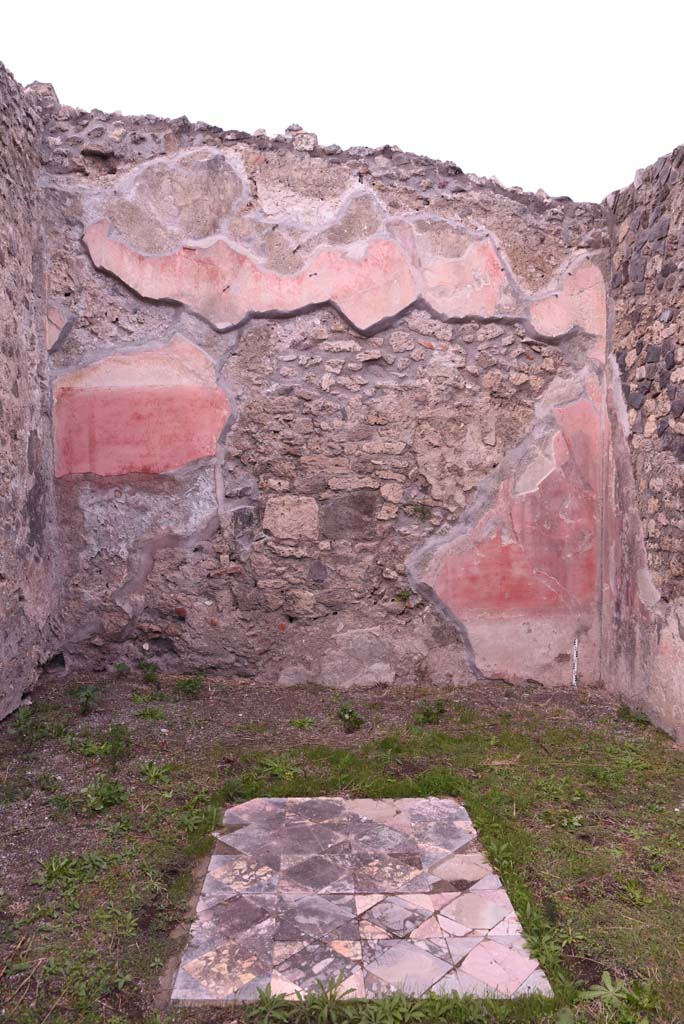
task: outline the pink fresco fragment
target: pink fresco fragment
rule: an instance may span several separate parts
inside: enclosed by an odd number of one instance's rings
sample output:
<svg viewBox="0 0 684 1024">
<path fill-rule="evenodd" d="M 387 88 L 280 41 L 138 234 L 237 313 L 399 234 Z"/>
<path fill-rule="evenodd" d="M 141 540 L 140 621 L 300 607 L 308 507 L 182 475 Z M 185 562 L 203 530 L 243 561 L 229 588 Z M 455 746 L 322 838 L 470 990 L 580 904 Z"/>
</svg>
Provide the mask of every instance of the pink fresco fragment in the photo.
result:
<svg viewBox="0 0 684 1024">
<path fill-rule="evenodd" d="M 95 265 L 113 273 L 144 297 L 177 301 L 205 317 L 219 329 L 242 322 L 249 314 L 271 312 L 289 313 L 329 301 L 335 303 L 352 322 L 364 329 L 402 310 L 416 300 L 418 293 L 411 268 L 398 244 L 390 239 L 376 239 L 368 243 L 362 258 L 357 259 L 337 250 L 319 250 L 299 274 L 283 275 L 261 269 L 254 261 L 234 249 L 224 240 L 210 240 L 208 244 L 181 248 L 171 255 L 153 256 L 141 255 L 108 235 L 109 223 L 101 220 L 87 229 L 84 238 Z"/>
<path fill-rule="evenodd" d="M 495 504 L 469 533 L 451 542 L 444 553 L 436 554 L 433 587 L 442 601 L 462 620 L 475 611 L 507 615 L 584 607 L 596 598 L 598 545 L 598 477 L 600 462 L 600 424 L 596 409 L 586 398 L 555 411 L 560 430 L 554 437 L 552 447 L 555 468 L 543 478 L 535 489 L 515 495 L 512 480 L 503 480 Z"/>
<path fill-rule="evenodd" d="M 534 299 L 531 304 L 531 324 L 539 334 L 548 337 L 560 337 L 576 327 L 596 336 L 601 340 L 605 339 L 607 326 L 607 311 L 605 285 L 600 268 L 584 258 L 581 263 L 576 263 L 565 272 L 560 289 L 554 294 Z M 597 355 L 602 351 L 597 349 Z"/>
<path fill-rule="evenodd" d="M 218 438 L 231 410 L 224 392 L 216 385 L 213 364 L 209 358 L 184 339 L 177 338 L 164 348 L 111 356 L 60 378 L 55 386 L 55 443 L 57 476 L 85 473 L 110 476 L 132 473 L 161 473 L 214 453 Z"/>
<path fill-rule="evenodd" d="M 409 256 L 398 240 L 373 238 L 362 249 L 344 250 L 321 249 L 314 254 L 300 273 L 285 275 L 262 269 L 254 260 L 232 248 L 224 239 L 210 239 L 167 255 L 142 255 L 109 235 L 110 223 L 103 220 L 89 226 L 84 235 L 85 242 L 95 265 L 116 275 L 145 298 L 180 302 L 222 329 L 239 323 L 251 314 L 290 313 L 330 301 L 359 329 L 365 330 L 400 312 L 422 297 L 439 313 L 449 317 L 475 316 L 485 318 L 515 312 L 516 300 L 499 257 L 491 241 L 484 239 L 472 242 L 461 257 L 449 258 L 427 254 Z"/>
<path fill-rule="evenodd" d="M 46 346 L 49 352 L 53 349 L 59 340 L 68 322 L 68 318 L 62 309 L 53 304 L 47 306 L 46 325 Z"/>
<path fill-rule="evenodd" d="M 559 683 L 569 647 L 584 623 L 594 622 L 597 607 L 600 535 L 600 491 L 601 423 L 598 409 L 587 396 L 556 409 L 554 415 L 559 428 L 550 441 L 550 469 L 529 489 L 517 492 L 515 479 L 503 479 L 494 503 L 470 529 L 434 549 L 422 578 L 466 629 L 477 666 L 488 676 L 535 678 Z M 560 653 L 562 660 L 557 671 L 552 660 Z"/>
<path fill-rule="evenodd" d="M 504 268 L 496 250 L 489 240 L 481 240 L 471 244 L 459 259 L 421 255 L 421 263 L 423 284 L 422 295 L 434 310 L 448 317 L 460 317 L 465 315 L 487 318 L 515 311 L 515 299 Z"/>
</svg>

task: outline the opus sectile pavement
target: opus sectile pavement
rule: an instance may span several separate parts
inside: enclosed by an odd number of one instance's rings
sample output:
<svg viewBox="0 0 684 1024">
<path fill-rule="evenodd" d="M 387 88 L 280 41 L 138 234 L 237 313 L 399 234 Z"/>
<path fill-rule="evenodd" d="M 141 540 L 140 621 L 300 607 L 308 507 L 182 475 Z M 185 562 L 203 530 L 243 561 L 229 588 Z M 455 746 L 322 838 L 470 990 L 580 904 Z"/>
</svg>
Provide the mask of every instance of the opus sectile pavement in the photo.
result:
<svg viewBox="0 0 684 1024">
<path fill-rule="evenodd" d="M 420 996 L 429 992 L 508 997 L 532 993 L 552 995 L 546 976 L 527 948 L 518 919 L 498 876 L 494 874 L 477 840 L 476 831 L 464 807 L 454 799 L 349 800 L 333 798 L 259 798 L 227 810 L 197 906 L 197 914 L 176 978 L 172 998 L 182 1004 L 203 1005 L 255 1000 L 265 986 L 292 999 L 340 978 L 338 993 L 349 998 L 371 998 L 398 991 Z"/>
</svg>

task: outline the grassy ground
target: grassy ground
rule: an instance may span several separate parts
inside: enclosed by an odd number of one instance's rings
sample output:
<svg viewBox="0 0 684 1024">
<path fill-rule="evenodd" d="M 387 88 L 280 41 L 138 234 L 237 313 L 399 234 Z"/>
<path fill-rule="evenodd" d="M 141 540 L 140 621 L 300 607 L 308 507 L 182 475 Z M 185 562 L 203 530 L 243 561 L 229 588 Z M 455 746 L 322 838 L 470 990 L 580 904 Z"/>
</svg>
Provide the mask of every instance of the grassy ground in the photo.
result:
<svg viewBox="0 0 684 1024">
<path fill-rule="evenodd" d="M 149 1024 L 254 1022 L 401 1024 L 408 1021 L 461 1022 L 663 1022 L 684 1020 L 684 928 L 680 906 L 684 880 L 684 754 L 670 740 L 599 694 L 486 685 L 443 695 L 416 691 L 375 691 L 343 699 L 363 724 L 340 714 L 341 695 L 311 688 L 280 691 L 237 681 L 158 679 L 154 670 L 132 675 L 121 669 L 108 676 L 45 682 L 28 706 L 0 726 L 0 1007 L 0 1020 L 17 1024 Z M 262 795 L 346 794 L 376 797 L 454 795 L 464 799 L 482 840 L 505 883 L 533 947 L 554 985 L 556 999 L 482 1002 L 441 998 L 424 1005 L 400 999 L 346 1007 L 322 995 L 305 1007 L 268 1000 L 252 1011 L 169 1010 L 164 1000 L 191 913 L 192 900 L 223 804 Z"/>
</svg>

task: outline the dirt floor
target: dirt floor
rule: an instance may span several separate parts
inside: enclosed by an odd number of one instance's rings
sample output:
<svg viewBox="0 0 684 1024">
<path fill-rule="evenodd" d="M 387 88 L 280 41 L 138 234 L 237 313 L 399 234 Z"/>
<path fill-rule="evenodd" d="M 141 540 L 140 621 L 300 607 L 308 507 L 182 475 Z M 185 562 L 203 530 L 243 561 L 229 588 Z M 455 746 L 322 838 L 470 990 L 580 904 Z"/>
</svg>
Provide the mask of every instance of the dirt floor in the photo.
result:
<svg viewBox="0 0 684 1024">
<path fill-rule="evenodd" d="M 677 907 L 684 881 L 684 753 L 666 737 L 602 693 L 486 683 L 446 693 L 406 688 L 342 694 L 317 688 L 272 689 L 252 681 L 194 677 L 160 677 L 152 665 L 134 673 L 121 666 L 104 675 L 46 678 L 33 694 L 33 701 L 0 725 L 0 1017 L 17 1024 L 67 1024 L 235 1020 L 237 1012 L 169 1009 L 164 997 L 191 918 L 193 898 L 223 805 L 260 795 L 455 795 L 464 799 L 490 857 L 502 875 L 534 950 L 554 983 L 554 1002 L 473 1010 L 443 1007 L 435 1020 L 634 1021 L 684 1019 L 684 930 Z M 264 1009 L 260 1020 L 287 1020 Z M 301 1020 L 323 1021 L 311 1008 Z"/>
</svg>

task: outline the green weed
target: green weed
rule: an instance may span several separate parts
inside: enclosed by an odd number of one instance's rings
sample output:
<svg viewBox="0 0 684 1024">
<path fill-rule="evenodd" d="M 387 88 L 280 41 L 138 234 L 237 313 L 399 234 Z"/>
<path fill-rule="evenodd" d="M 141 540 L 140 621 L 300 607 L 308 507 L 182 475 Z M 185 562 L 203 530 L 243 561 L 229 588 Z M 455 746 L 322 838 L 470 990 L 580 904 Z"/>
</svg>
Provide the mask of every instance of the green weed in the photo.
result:
<svg viewBox="0 0 684 1024">
<path fill-rule="evenodd" d="M 303 730 L 311 730 L 315 724 L 314 719 L 307 716 L 291 719 L 289 724 L 293 727 Z"/>
<path fill-rule="evenodd" d="M 92 710 L 96 701 L 97 690 L 93 685 L 87 685 L 81 687 L 76 690 L 76 696 L 78 701 L 80 716 L 87 716 Z"/>
<path fill-rule="evenodd" d="M 177 694 L 189 698 L 196 698 L 200 695 L 203 685 L 203 680 L 201 676 L 193 676 L 180 679 L 176 684 L 174 688 Z"/>
<path fill-rule="evenodd" d="M 440 699 L 431 703 L 426 701 L 422 703 L 414 719 L 417 725 L 434 724 L 439 722 L 446 712 L 446 706 L 444 701 Z"/>
<path fill-rule="evenodd" d="M 161 687 L 159 669 L 157 665 L 151 662 L 145 661 L 140 661 L 140 668 L 143 674 L 144 681 L 158 689 Z"/>
<path fill-rule="evenodd" d="M 141 772 L 147 781 L 154 785 L 161 784 L 165 784 L 169 781 L 171 769 L 170 765 L 159 765 L 152 761 L 148 761 L 141 767 Z"/>
<path fill-rule="evenodd" d="M 350 706 L 343 705 L 338 709 L 337 716 L 342 724 L 345 733 L 352 733 L 359 730 L 364 725 L 364 720 L 358 712 Z"/>
<path fill-rule="evenodd" d="M 142 719 L 159 721 L 166 720 L 166 716 L 162 710 L 156 707 L 149 706 L 136 713 L 136 717 Z"/>
<path fill-rule="evenodd" d="M 125 788 L 117 781 L 98 775 L 94 781 L 80 790 L 81 801 L 85 809 L 89 812 L 99 814 L 112 807 L 126 802 L 127 796 Z"/>
</svg>

